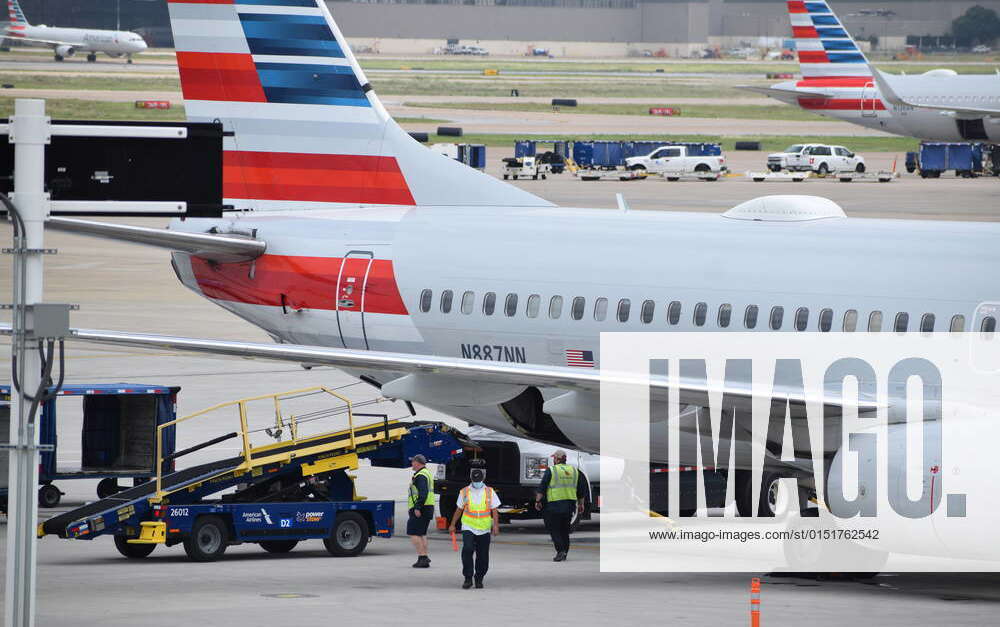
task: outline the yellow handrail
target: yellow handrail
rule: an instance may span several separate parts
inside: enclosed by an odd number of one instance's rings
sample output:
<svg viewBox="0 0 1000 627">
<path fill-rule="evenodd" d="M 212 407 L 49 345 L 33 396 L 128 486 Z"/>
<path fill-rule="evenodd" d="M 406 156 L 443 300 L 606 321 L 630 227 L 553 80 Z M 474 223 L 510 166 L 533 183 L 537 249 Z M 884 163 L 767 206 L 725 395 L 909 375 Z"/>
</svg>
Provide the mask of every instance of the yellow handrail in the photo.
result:
<svg viewBox="0 0 1000 627">
<path fill-rule="evenodd" d="M 323 392 L 343 402 L 346 406 L 350 439 L 352 449 L 356 448 L 356 436 L 353 418 L 353 405 L 350 399 L 324 386 L 316 386 L 295 390 L 249 397 L 214 405 L 183 417 L 161 424 L 157 428 L 157 458 L 155 499 L 162 499 L 165 495 L 162 484 L 164 460 L 163 455 L 163 431 L 167 428 L 228 407 L 237 406 L 239 415 L 243 462 L 235 469 L 246 471 L 251 469 L 251 447 L 247 417 L 247 403 L 269 399 L 274 401 L 276 427 L 281 428 L 285 423 L 281 410 L 281 398 L 302 395 L 317 392 Z M 292 442 L 298 443 L 298 431 L 297 416 L 290 415 L 287 422 Z"/>
</svg>

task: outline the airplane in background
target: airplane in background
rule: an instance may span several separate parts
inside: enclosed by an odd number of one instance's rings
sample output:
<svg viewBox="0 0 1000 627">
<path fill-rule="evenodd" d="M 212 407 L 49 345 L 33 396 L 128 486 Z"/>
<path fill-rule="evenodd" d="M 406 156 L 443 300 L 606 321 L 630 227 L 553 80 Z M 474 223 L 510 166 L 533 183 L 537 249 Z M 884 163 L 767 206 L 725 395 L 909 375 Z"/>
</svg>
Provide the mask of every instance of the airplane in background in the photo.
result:
<svg viewBox="0 0 1000 627">
<path fill-rule="evenodd" d="M 31 25 L 27 20 L 17 0 L 7 0 L 7 20 L 3 27 L 3 39 L 8 45 L 12 43 L 36 47 L 50 47 L 53 51 L 55 60 L 60 61 L 73 56 L 78 52 L 87 53 L 87 61 L 96 62 L 98 53 L 103 53 L 115 58 L 125 56 L 128 63 L 132 63 L 132 55 L 147 50 L 147 44 L 141 36 L 134 32 L 75 28 L 52 27 L 44 25 Z"/>
<path fill-rule="evenodd" d="M 883 73 L 872 66 L 825 0 L 788 0 L 787 5 L 802 74 L 801 80 L 784 82 L 766 87 L 746 86 L 742 87 L 822 115 L 894 134 L 932 141 L 1000 141 L 1000 72 L 990 75 L 960 75 L 949 69 L 936 69 L 917 75 L 892 75 Z"/>
<path fill-rule="evenodd" d="M 854 219 L 828 199 L 804 196 L 773 196 L 750 200 L 719 215 L 660 211 L 621 211 L 558 207 L 540 197 L 433 152 L 413 140 L 387 113 L 322 0 L 168 1 L 187 116 L 192 121 L 221 121 L 225 130 L 223 168 L 224 201 L 235 209 L 219 218 L 177 219 L 165 230 L 53 217 L 45 224 L 50 229 L 168 248 L 177 278 L 191 290 L 269 333 L 275 344 L 77 329 L 75 340 L 335 366 L 379 388 L 384 397 L 420 403 L 432 409 L 501 432 L 591 452 L 600 452 L 600 334 L 605 331 L 784 332 L 995 332 L 997 318 L 977 305 L 998 299 L 1000 286 L 988 268 L 1000 267 L 1000 223 Z M 686 413 L 701 411 L 706 382 L 680 377 L 676 385 L 654 376 L 648 383 L 655 396 L 677 388 Z M 734 408 L 748 409 L 755 399 L 748 381 L 724 386 Z M 822 399 L 832 418 L 844 404 L 837 395 Z M 801 408 L 807 399 L 793 389 L 775 387 Z M 830 456 L 838 454 L 839 440 L 827 443 Z M 746 477 L 736 493 L 752 489 Z"/>
</svg>

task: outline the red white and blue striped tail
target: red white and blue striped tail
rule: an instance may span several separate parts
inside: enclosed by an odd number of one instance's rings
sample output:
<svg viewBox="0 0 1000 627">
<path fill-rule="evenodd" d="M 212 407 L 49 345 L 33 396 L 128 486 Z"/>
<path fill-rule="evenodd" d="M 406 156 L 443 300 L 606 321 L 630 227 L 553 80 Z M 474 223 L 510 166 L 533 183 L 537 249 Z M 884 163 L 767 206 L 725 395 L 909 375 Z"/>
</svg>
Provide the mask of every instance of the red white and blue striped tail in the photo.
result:
<svg viewBox="0 0 1000 627">
<path fill-rule="evenodd" d="M 551 203 L 432 151 L 416 142 L 392 120 L 375 94 L 323 0 L 168 0 L 187 117 L 192 121 L 219 121 L 235 135 L 225 138 L 224 191 L 226 202 L 241 210 L 294 210 L 366 205 L 547 206 Z"/>
<path fill-rule="evenodd" d="M 10 27 L 17 26 L 23 27 L 29 25 L 22 10 L 18 0 L 7 0 L 7 6 L 8 8 L 6 21 Z"/>
<path fill-rule="evenodd" d="M 872 77 L 866 58 L 826 1 L 822 0 L 786 0 L 803 79 L 830 78 Z"/>
</svg>

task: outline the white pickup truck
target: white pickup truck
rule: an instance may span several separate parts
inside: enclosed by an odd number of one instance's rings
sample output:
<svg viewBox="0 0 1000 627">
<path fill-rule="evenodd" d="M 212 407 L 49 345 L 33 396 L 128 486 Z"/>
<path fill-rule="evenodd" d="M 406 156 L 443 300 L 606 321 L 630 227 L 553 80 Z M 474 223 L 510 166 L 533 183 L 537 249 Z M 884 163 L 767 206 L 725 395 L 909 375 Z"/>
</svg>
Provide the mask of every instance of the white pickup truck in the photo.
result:
<svg viewBox="0 0 1000 627">
<path fill-rule="evenodd" d="M 707 173 L 721 173 L 725 168 L 725 156 L 689 156 L 686 146 L 664 146 L 647 155 L 626 158 L 625 163 L 626 167 L 631 170 L 644 170 L 650 173 L 662 174 L 669 180 L 676 180 L 679 175 Z"/>
<path fill-rule="evenodd" d="M 768 169 L 774 172 L 785 170 L 790 171 L 811 171 L 823 174 L 845 171 L 863 173 L 866 168 L 864 158 L 841 146 L 817 144 L 797 144 L 788 147 L 785 151 L 768 155 L 767 162 Z"/>
</svg>

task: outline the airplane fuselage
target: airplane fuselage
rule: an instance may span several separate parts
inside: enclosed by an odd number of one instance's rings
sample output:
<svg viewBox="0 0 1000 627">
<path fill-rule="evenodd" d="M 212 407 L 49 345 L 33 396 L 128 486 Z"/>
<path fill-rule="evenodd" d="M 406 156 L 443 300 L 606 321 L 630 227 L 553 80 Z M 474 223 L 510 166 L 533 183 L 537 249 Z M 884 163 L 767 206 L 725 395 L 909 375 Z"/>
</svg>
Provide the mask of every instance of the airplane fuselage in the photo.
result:
<svg viewBox="0 0 1000 627">
<path fill-rule="evenodd" d="M 978 329 L 977 307 L 996 293 L 997 281 L 990 268 L 1000 267 L 999 224 L 836 218 L 787 222 L 740 220 L 717 215 L 667 212 L 618 212 L 594 209 L 366 208 L 233 217 L 212 223 L 223 230 L 253 231 L 269 244 L 267 254 L 251 263 L 213 264 L 175 253 L 175 267 L 185 285 L 262 329 L 280 342 L 544 365 L 599 368 L 601 331 L 752 331 L 772 332 L 868 330 L 894 331 L 905 314 L 907 331 L 917 331 L 933 316 L 934 331 Z M 508 433 L 523 436 L 529 428 L 499 405 L 453 407 L 444 396 L 435 409 Z M 554 419 L 570 444 L 586 451 L 600 450 L 597 423 Z M 190 219 L 171 228 L 204 232 L 207 221 Z"/>
<path fill-rule="evenodd" d="M 146 49 L 147 45 L 139 35 L 126 31 L 87 29 L 14 24 L 6 27 L 4 37 L 9 40 L 23 45 L 56 48 L 63 46 L 76 52 L 100 52 L 115 56 L 138 53 Z"/>
<path fill-rule="evenodd" d="M 827 97 L 799 96 L 796 103 L 803 108 L 822 115 L 873 129 L 929 141 L 1000 141 L 1000 116 L 964 115 L 891 103 L 884 97 L 872 77 L 843 77 L 839 78 L 811 78 L 777 84 L 776 88 L 786 90 L 799 90 L 825 93 Z M 991 108 L 1000 110 L 1000 75 L 960 75 L 946 73 L 914 75 L 887 75 L 886 78 L 900 97 L 913 104 L 920 105 Z"/>
</svg>

